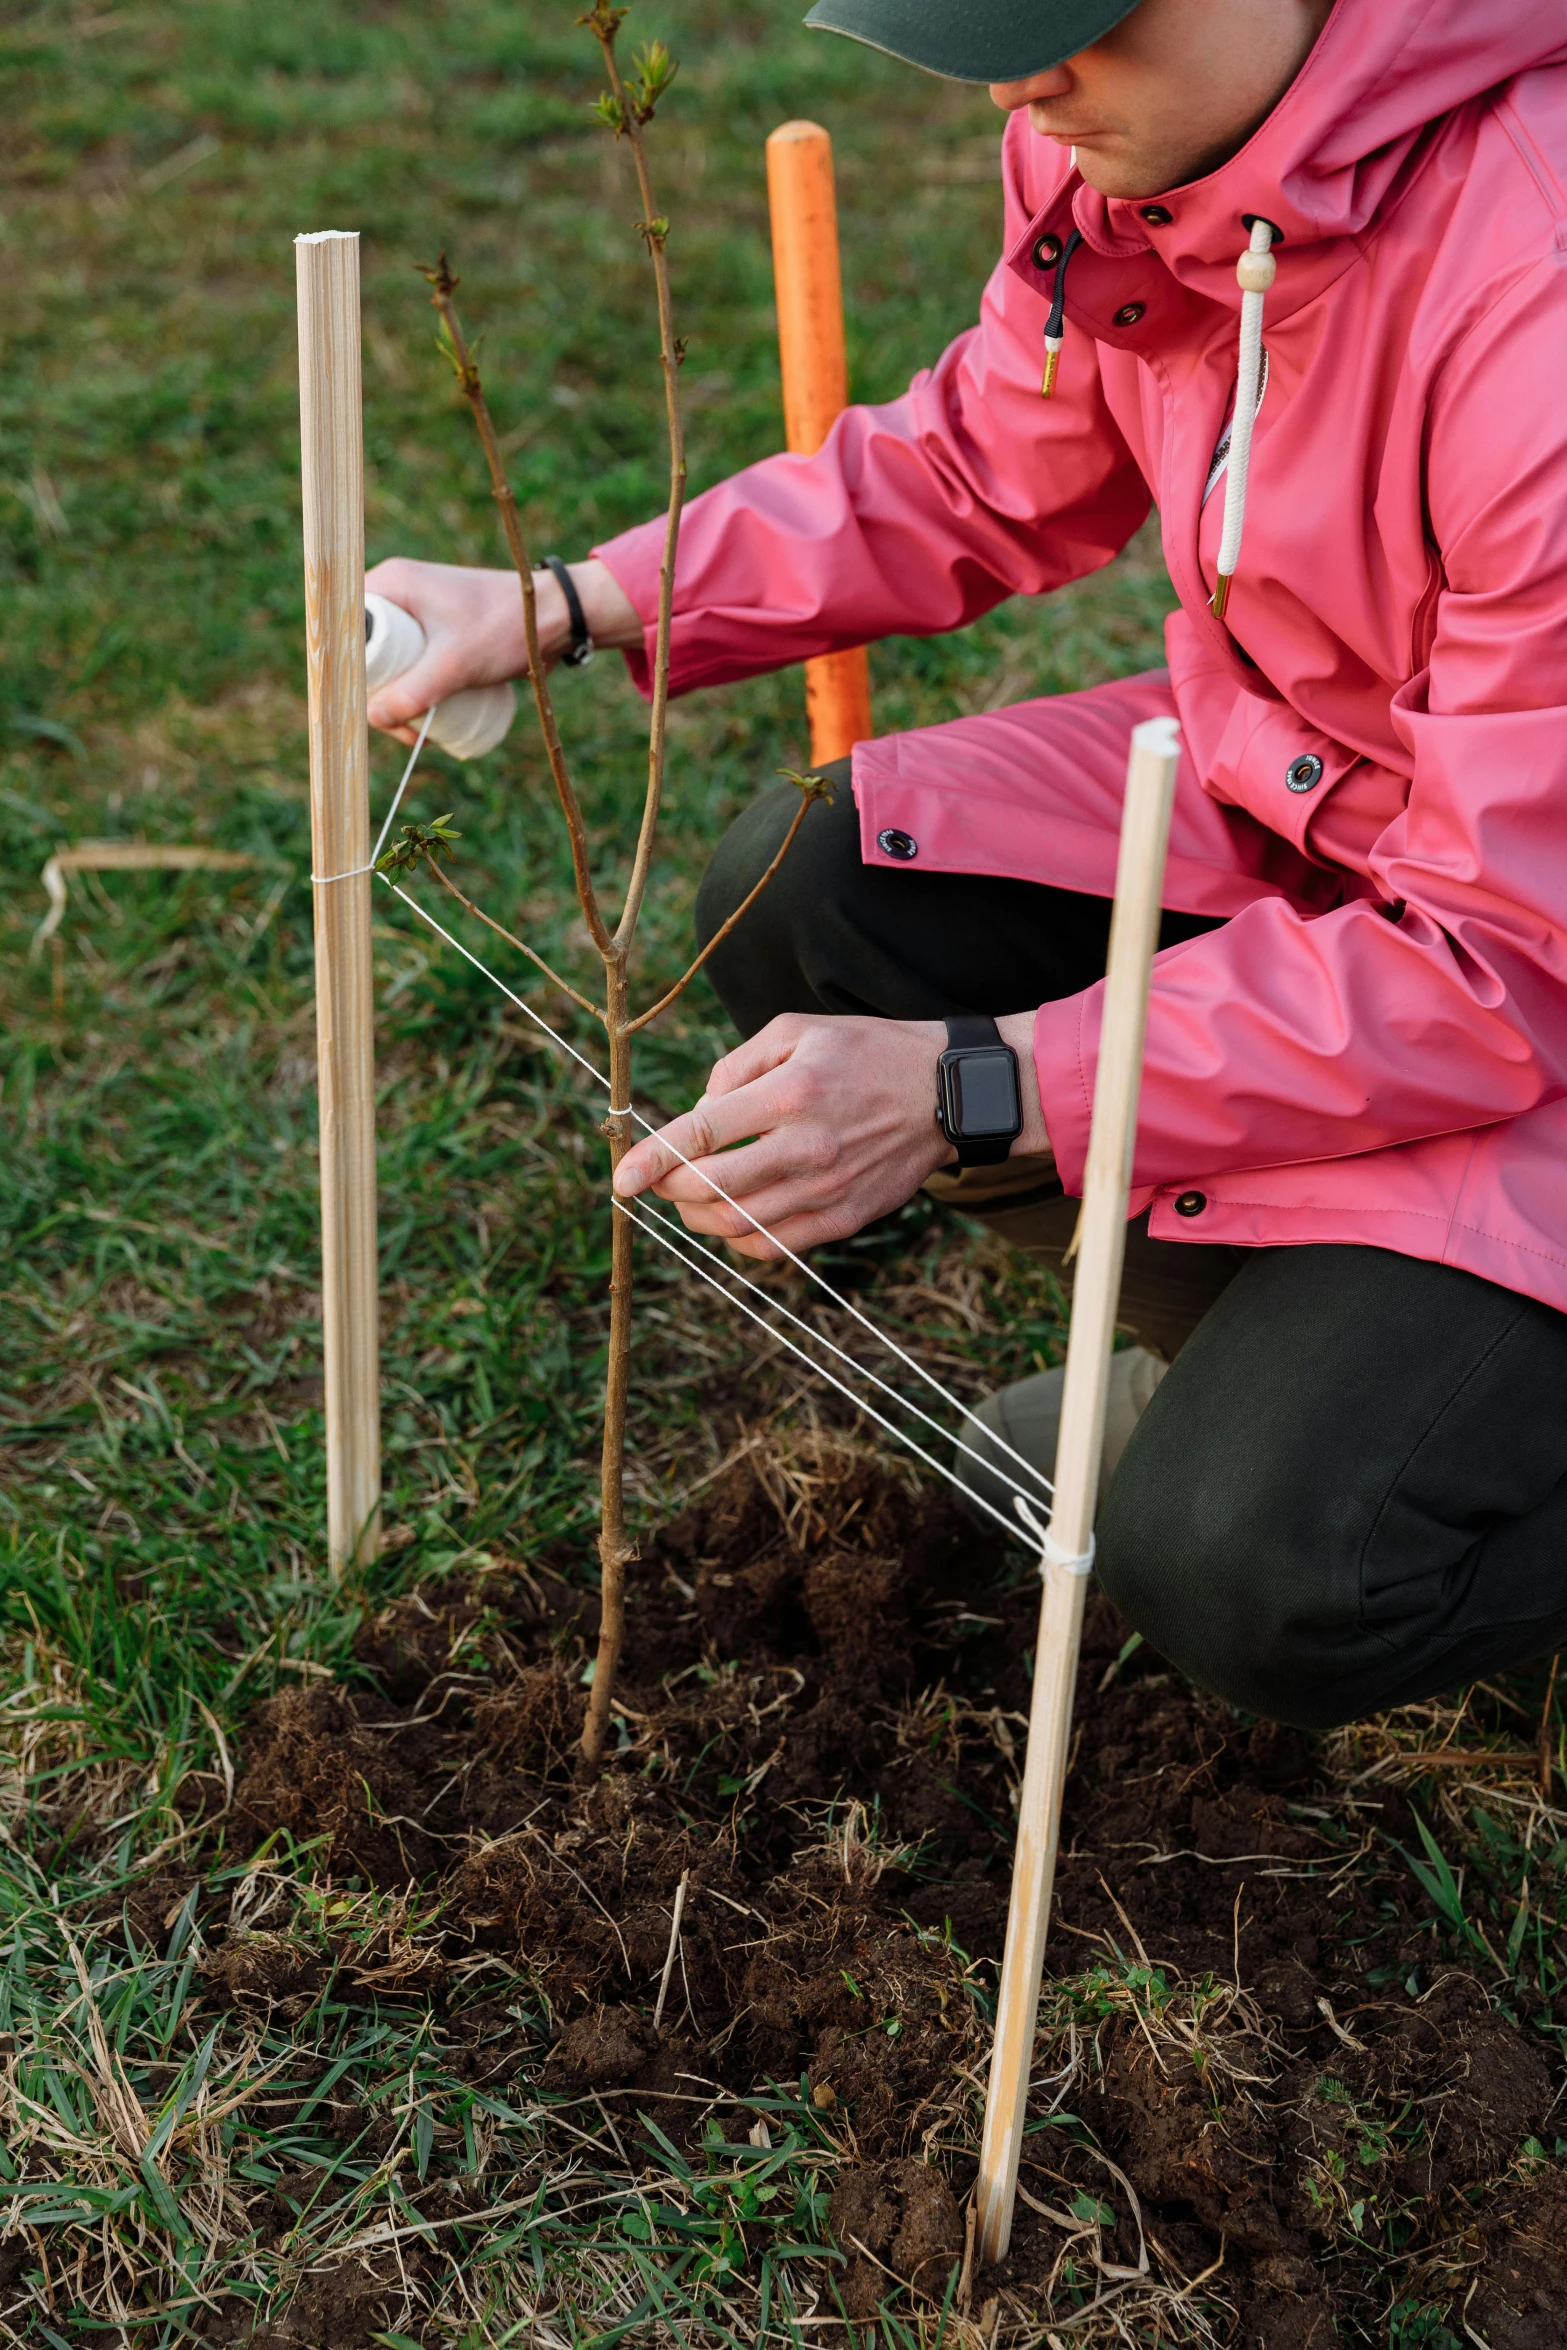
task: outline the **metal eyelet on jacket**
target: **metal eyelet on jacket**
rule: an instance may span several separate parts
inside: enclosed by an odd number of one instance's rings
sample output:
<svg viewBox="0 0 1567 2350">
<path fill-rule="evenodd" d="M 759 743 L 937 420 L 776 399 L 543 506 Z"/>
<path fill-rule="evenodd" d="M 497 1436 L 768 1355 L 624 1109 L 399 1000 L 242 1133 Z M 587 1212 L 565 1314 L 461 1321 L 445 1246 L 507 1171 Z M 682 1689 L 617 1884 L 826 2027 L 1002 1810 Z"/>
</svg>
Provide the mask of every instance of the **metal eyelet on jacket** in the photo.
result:
<svg viewBox="0 0 1567 2350">
<path fill-rule="evenodd" d="M 1133 301 L 1125 304 L 1113 314 L 1112 323 L 1119 328 L 1129 328 L 1139 323 L 1146 313 L 1146 304 L 1140 301 Z"/>
<path fill-rule="evenodd" d="M 1035 266 L 1041 270 L 1053 269 L 1060 262 L 1062 251 L 1062 240 L 1052 232 L 1039 236 L 1034 245 L 1032 255 Z"/>
<path fill-rule="evenodd" d="M 1315 754 L 1302 754 L 1289 764 L 1285 772 L 1286 788 L 1295 793 L 1309 793 L 1321 781 L 1324 771 L 1324 762 Z"/>
<path fill-rule="evenodd" d="M 905 831 L 895 828 L 884 828 L 877 833 L 877 847 L 886 855 L 899 861 L 911 861 L 917 857 L 918 845 L 914 838 Z"/>
</svg>

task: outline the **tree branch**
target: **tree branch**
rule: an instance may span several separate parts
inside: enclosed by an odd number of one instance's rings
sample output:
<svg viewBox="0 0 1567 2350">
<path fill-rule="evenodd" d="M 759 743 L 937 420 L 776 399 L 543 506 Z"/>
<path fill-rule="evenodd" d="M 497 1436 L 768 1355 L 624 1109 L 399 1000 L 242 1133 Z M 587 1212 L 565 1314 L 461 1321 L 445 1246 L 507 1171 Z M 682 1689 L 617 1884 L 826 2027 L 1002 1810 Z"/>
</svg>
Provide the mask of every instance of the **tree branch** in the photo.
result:
<svg viewBox="0 0 1567 2350">
<path fill-rule="evenodd" d="M 820 778 L 788 775 L 801 789 L 802 799 L 788 830 L 774 857 L 740 905 L 736 907 L 671 989 L 659 1001 L 627 1024 L 627 1034 L 633 1034 L 653 1021 L 677 999 L 720 944 L 731 933 L 780 868 L 799 831 L 810 805 L 817 800 L 833 801 L 832 789 Z"/>
<path fill-rule="evenodd" d="M 615 937 L 616 945 L 627 950 L 635 934 L 652 861 L 665 772 L 674 578 L 687 471 L 677 377 L 685 352 L 675 336 L 667 256 L 668 219 L 658 216 L 643 132 L 675 70 L 661 44 L 652 44 L 639 60 L 638 90 L 629 92 L 615 56 L 615 41 L 623 12 L 600 0 L 585 20 L 599 41 L 613 98 L 605 119 L 630 141 L 644 216 L 639 224 L 655 278 L 668 437 L 670 485 L 655 632 L 647 784 L 638 844 Z"/>
<path fill-rule="evenodd" d="M 451 298 L 458 281 L 450 272 L 444 252 L 435 268 L 422 268 L 445 332 L 447 353 L 472 412 L 485 456 L 508 547 L 521 584 L 529 675 L 552 776 L 567 825 L 579 903 L 596 947 L 606 959 L 616 954 L 616 943 L 603 919 L 591 877 L 585 822 L 567 768 L 541 654 L 532 566 L 477 366 L 464 336 Z"/>
<path fill-rule="evenodd" d="M 561 991 L 583 1010 L 602 1023 L 605 1018 L 604 1008 L 596 1005 L 552 969 L 537 952 L 512 934 L 462 892 L 440 868 L 433 857 L 426 857 L 425 862 L 440 884 L 454 899 L 507 943 L 527 958 Z"/>
</svg>

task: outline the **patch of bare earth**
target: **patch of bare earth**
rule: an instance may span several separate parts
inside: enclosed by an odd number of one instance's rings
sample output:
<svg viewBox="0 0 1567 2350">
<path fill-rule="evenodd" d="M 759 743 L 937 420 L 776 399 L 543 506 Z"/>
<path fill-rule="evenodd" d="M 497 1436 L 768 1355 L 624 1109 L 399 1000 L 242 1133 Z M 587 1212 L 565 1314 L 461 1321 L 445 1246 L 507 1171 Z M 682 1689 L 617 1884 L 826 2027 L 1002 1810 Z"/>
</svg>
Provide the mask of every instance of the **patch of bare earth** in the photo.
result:
<svg viewBox="0 0 1567 2350">
<path fill-rule="evenodd" d="M 439 1889 L 439 1916 L 410 1942 L 390 1930 L 381 1965 L 424 1988 L 523 1973 L 553 2035 L 484 2056 L 687 2142 L 714 2091 L 803 2082 L 840 2139 L 831 2211 L 844 2313 L 869 2316 L 897 2278 L 939 2304 L 962 2254 L 991 1990 L 1004 1927 L 1012 1811 L 1038 1590 L 962 1518 L 845 1447 L 802 1468 L 751 1453 L 656 1539 L 636 1568 L 618 1754 L 595 1785 L 574 1776 L 593 1601 L 545 1562 L 415 1594 L 363 1630 L 358 1651 L 373 1686 L 312 1686 L 267 1700 L 253 1718 L 235 1805 L 250 1830 L 318 1840 L 321 1870 L 394 1893 Z M 1234 1717 L 1141 1651 L 1118 1666 L 1126 1629 L 1101 1601 L 1090 1609 L 1030 2134 L 1013 2248 L 997 2271 L 965 2275 L 958 2307 L 1002 2341 L 1045 2323 L 1164 2317 L 1172 2342 L 1198 2306 L 1217 2339 L 1284 2350 L 1381 2340 L 1400 2280 L 1466 2319 L 1493 2350 L 1538 2350 L 1567 2340 L 1562 2186 L 1519 2155 L 1545 2128 L 1563 2077 L 1549 2016 L 1500 2012 L 1479 1976 L 1438 1955 L 1424 1903 L 1389 1838 L 1411 1838 L 1405 1799 L 1383 1786 L 1344 1806 L 1309 1740 Z M 220 1946 L 213 1987 L 238 2004 L 308 2002 L 318 1982 L 311 1953 L 259 1933 Z M 340 2284 L 362 2317 L 299 2308 L 278 2340 L 374 2338 L 377 2280 Z"/>
</svg>

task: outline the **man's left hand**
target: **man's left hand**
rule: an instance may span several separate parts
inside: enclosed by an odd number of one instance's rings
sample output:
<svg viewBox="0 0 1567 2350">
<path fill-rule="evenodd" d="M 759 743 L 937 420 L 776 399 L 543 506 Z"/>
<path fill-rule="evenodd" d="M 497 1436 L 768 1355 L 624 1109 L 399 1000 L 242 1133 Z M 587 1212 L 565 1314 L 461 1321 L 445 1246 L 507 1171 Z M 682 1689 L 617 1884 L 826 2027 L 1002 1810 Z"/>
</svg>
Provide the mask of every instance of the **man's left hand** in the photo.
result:
<svg viewBox="0 0 1567 2350">
<path fill-rule="evenodd" d="M 906 1202 L 932 1171 L 956 1158 L 935 1118 L 937 1059 L 948 1043 L 944 1024 L 863 1017 L 783 1015 L 714 1066 L 706 1093 L 694 1108 L 630 1150 L 615 1174 L 615 1191 L 628 1200 L 649 1189 L 676 1205 L 687 1228 L 726 1239 L 743 1255 L 776 1261 L 783 1245 L 794 1254 L 852 1233 Z M 1017 1149 L 1048 1149 L 1030 1051 L 1033 1014 L 1024 1012 L 999 1022 L 1004 1038 L 1018 1052 L 1026 1118 Z M 704 1175 L 721 1186 L 747 1213 L 717 1197 Z M 770 1238 L 756 1231 L 746 1216 L 767 1228 Z"/>
</svg>

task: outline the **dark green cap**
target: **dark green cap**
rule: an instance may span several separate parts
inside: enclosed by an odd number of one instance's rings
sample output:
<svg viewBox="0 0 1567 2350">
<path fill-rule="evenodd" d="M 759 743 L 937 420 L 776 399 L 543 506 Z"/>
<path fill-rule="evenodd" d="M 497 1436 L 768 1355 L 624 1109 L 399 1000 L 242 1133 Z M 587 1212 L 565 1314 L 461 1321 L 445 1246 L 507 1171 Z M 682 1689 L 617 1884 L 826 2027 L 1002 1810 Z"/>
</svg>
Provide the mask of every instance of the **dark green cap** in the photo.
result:
<svg viewBox="0 0 1567 2350">
<path fill-rule="evenodd" d="M 804 21 L 810 27 L 833 30 L 945 77 L 976 83 L 1012 82 L 1047 69 L 1092 44 L 1130 13 L 1138 0 L 817 0 Z"/>
</svg>

